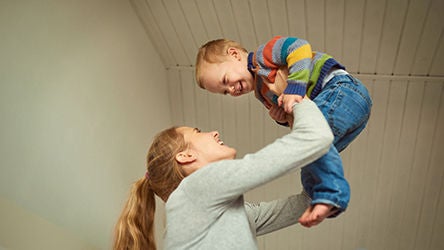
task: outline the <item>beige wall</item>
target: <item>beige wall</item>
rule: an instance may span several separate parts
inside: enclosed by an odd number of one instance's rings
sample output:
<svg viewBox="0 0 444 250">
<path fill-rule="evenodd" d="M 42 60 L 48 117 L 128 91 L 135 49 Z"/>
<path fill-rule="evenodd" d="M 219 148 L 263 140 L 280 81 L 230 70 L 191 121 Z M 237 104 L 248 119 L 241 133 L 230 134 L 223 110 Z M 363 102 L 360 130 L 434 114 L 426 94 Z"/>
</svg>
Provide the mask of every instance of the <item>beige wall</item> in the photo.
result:
<svg viewBox="0 0 444 250">
<path fill-rule="evenodd" d="M 1 229 L 0 246 L 12 249 L 26 249 L 30 244 L 35 249 L 75 249 L 79 246 L 95 246 L 102 249 L 108 249 L 111 240 L 112 228 L 125 200 L 131 183 L 144 175 L 144 157 L 152 136 L 159 130 L 171 125 L 170 110 L 166 84 L 166 72 L 157 53 L 154 49 L 128 1 L 113 0 L 43 1 L 0 1 L 0 8 L 0 173 L 0 212 Z M 8 230 L 4 221 L 15 224 L 14 230 Z M 54 242 L 54 237 L 61 239 Z"/>
<path fill-rule="evenodd" d="M 0 198 L 0 219 L 3 223 L 0 223 L 0 241 L 2 246 L 6 249 L 16 250 L 39 249 L 55 250 L 63 248 L 65 250 L 85 250 L 100 249 L 95 247 L 69 232 L 28 211 L 21 208 L 15 204 L 5 199 Z"/>
</svg>

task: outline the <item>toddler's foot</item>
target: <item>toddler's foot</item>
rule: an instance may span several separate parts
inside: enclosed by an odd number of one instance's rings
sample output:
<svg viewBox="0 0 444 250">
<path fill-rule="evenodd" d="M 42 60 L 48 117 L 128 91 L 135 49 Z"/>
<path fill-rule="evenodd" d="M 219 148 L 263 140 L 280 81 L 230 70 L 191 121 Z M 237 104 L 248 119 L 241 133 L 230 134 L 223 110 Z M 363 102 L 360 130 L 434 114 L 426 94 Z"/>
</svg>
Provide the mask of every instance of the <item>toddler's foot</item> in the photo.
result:
<svg viewBox="0 0 444 250">
<path fill-rule="evenodd" d="M 326 204 L 320 203 L 309 207 L 298 220 L 301 225 L 309 228 L 309 227 L 317 225 L 323 221 L 326 218 L 331 215 L 335 213 L 335 211 L 334 206 Z"/>
</svg>

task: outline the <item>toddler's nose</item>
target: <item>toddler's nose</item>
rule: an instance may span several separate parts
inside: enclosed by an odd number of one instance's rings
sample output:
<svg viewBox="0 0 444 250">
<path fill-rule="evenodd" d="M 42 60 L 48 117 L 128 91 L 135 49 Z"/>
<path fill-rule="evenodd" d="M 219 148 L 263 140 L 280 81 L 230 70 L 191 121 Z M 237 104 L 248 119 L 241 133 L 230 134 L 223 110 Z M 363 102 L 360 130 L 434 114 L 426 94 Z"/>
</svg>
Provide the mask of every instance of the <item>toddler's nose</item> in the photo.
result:
<svg viewBox="0 0 444 250">
<path fill-rule="evenodd" d="M 227 87 L 229 88 L 229 92 L 230 94 L 234 94 L 236 90 L 234 85 Z"/>
</svg>

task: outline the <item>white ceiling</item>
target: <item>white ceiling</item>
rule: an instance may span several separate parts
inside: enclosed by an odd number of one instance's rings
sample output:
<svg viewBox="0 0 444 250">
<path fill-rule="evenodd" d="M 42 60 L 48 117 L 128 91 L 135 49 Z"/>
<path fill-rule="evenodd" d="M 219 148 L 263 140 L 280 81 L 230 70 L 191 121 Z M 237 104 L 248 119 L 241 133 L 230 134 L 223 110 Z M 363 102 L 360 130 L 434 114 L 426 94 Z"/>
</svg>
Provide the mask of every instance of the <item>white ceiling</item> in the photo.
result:
<svg viewBox="0 0 444 250">
<path fill-rule="evenodd" d="M 440 0 L 312 0 L 130 0 L 141 20 L 151 40 L 157 48 L 166 68 L 185 67 L 193 67 L 197 50 L 206 41 L 223 37 L 241 42 L 247 49 L 251 50 L 276 35 L 301 37 L 309 41 L 315 50 L 328 52 L 345 65 L 349 71 L 354 73 L 384 75 L 444 76 L 444 53 L 443 20 L 444 2 Z"/>
<path fill-rule="evenodd" d="M 156 48 L 168 72 L 168 83 L 172 118 L 174 124 L 200 127 L 204 130 L 218 130 L 222 133 L 224 140 L 237 148 L 240 155 L 256 150 L 287 131 L 271 122 L 265 110 L 252 95 L 235 98 L 210 94 L 197 87 L 194 78 L 194 61 L 198 48 L 207 41 L 223 37 L 239 41 L 249 50 L 254 50 L 258 45 L 267 41 L 275 35 L 287 35 L 300 37 L 310 41 L 314 50 L 324 51 L 332 55 L 367 85 L 402 81 L 406 83 L 413 81 L 435 81 L 442 82 L 444 75 L 444 22 L 442 16 L 444 12 L 444 0 L 377 0 L 373 1 L 359 0 L 157 0 L 130 0 L 150 40 Z"/>
</svg>

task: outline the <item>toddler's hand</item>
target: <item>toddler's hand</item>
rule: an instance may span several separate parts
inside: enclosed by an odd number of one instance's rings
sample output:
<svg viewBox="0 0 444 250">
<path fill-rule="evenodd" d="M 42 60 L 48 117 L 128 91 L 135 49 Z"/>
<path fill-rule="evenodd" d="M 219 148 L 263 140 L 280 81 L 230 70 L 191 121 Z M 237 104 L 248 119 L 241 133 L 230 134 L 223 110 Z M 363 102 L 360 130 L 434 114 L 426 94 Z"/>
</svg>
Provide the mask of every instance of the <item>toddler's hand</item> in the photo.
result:
<svg viewBox="0 0 444 250">
<path fill-rule="evenodd" d="M 292 109 L 294 104 L 296 103 L 300 103 L 303 99 L 304 97 L 299 95 L 295 95 L 281 94 L 278 99 L 278 102 L 279 106 L 284 108 L 285 112 L 292 114 Z"/>
</svg>

